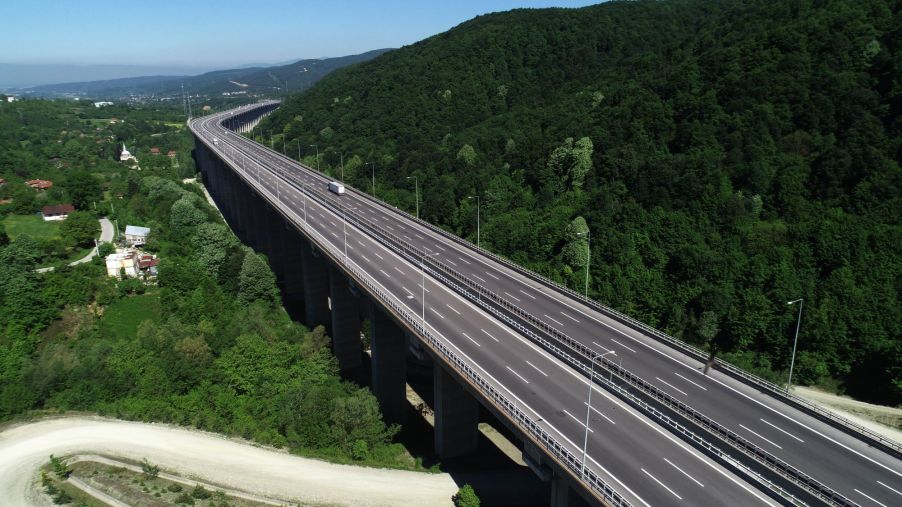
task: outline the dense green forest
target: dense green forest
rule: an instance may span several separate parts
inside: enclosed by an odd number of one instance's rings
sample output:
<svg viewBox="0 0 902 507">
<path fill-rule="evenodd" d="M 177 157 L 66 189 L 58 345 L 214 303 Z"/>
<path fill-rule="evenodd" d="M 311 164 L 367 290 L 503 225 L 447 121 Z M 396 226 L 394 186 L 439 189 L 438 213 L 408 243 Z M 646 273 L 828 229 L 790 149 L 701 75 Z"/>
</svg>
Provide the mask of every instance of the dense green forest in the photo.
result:
<svg viewBox="0 0 902 507">
<path fill-rule="evenodd" d="M 259 135 L 292 154 L 302 150 L 308 163 L 338 176 L 342 161 L 345 180 L 368 192 L 374 175 L 376 196 L 411 211 L 415 210 L 413 178 L 420 184 L 422 218 L 476 241 L 476 195 L 481 196 L 481 245 L 549 277 L 581 290 L 586 261 L 586 227 L 591 233 L 591 296 L 773 380 L 785 382 L 797 309 L 786 301 L 805 297 L 795 379 L 892 405 L 902 402 L 902 180 L 899 163 L 902 158 L 902 16 L 898 0 L 784 1 L 667 0 L 607 3 L 580 9 L 521 10 L 481 16 L 449 31 L 335 73 L 292 100 L 261 124 Z"/>
<path fill-rule="evenodd" d="M 1 101 L 0 174 L 8 182 L 0 190 L 12 201 L 0 206 L 0 220 L 32 213 L 40 201 L 70 200 L 76 187 L 68 183 L 76 173 L 89 181 L 98 203 L 82 211 L 93 219 L 104 213 L 123 227 L 127 224 L 149 226 L 152 232 L 143 250 L 160 256 L 158 278 L 147 280 L 110 278 L 101 260 L 72 267 L 60 265 L 51 273 L 34 272 L 45 251 L 28 233 L 11 239 L 0 230 L 0 421 L 31 411 L 88 410 L 127 419 L 171 422 L 245 437 L 336 460 L 409 467 L 416 464 L 392 438 L 398 428 L 384 425 L 375 399 L 368 390 L 342 380 L 322 327 L 310 331 L 291 321 L 281 304 L 275 280 L 265 258 L 242 246 L 195 185 L 179 181 L 193 166 L 176 158 L 149 155 L 150 147 L 185 150 L 192 143 L 179 110 L 122 109 L 114 113 L 125 123 L 113 131 L 96 131 L 61 142 L 61 130 L 83 129 L 92 119 L 78 116 L 97 112 L 62 101 L 23 101 L 10 104 Z M 36 195 L 21 180 L 49 176 L 61 182 L 59 194 Z M 116 146 L 125 140 L 139 157 L 140 170 L 113 161 Z"/>
</svg>

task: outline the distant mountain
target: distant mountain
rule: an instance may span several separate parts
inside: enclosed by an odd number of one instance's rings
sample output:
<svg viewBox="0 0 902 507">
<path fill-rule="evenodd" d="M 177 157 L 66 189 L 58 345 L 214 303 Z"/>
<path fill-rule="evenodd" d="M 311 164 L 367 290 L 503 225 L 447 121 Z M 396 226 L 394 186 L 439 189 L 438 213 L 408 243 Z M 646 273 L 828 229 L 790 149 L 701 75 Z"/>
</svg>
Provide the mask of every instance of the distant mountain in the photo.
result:
<svg viewBox="0 0 902 507">
<path fill-rule="evenodd" d="M 242 92 L 249 94 L 262 94 L 283 93 L 286 88 L 293 92 L 305 89 L 335 69 L 372 59 L 391 49 L 379 49 L 360 54 L 334 58 L 301 60 L 283 66 L 238 68 L 214 71 L 192 76 L 187 75 L 173 76 L 158 75 L 94 81 L 77 82 L 36 86 L 21 91 L 26 94 L 42 96 L 76 95 L 97 98 L 119 98 L 129 96 L 165 96 L 181 94 L 182 85 L 187 93 L 206 95 L 221 95 L 225 93 Z"/>
<path fill-rule="evenodd" d="M 153 76 L 194 75 L 211 70 L 210 67 L 143 66 L 135 65 L 45 65 L 0 63 L 0 90 L 6 90 L 26 88 L 55 83 L 94 80 L 107 80 L 121 78 L 130 78 L 142 76 Z"/>
</svg>

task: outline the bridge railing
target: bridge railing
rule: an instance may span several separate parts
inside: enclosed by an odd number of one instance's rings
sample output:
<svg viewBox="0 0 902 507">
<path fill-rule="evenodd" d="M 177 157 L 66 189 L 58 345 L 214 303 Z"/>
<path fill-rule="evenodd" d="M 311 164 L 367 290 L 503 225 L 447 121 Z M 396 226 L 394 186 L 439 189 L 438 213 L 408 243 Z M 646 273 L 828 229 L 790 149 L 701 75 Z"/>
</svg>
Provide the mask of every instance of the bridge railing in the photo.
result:
<svg viewBox="0 0 902 507">
<path fill-rule="evenodd" d="M 386 291 L 364 270 L 345 257 L 343 253 L 312 227 L 307 224 L 286 204 L 262 185 L 255 174 L 248 172 L 240 165 L 230 164 L 235 172 L 244 175 L 244 179 L 274 205 L 311 239 L 319 238 L 318 247 L 328 255 L 360 284 L 366 286 L 369 292 L 409 327 L 414 330 L 433 351 L 440 356 L 464 378 L 538 443 L 562 465 L 568 469 L 609 505 L 617 507 L 627 507 L 631 504 L 590 468 L 583 468 L 580 454 L 575 453 L 556 439 L 497 388 L 489 382 L 473 367 L 450 348 L 445 341 L 438 339 L 436 331 L 415 315 L 394 295 Z M 329 207 L 328 200 L 314 191 L 307 195 L 325 207 Z M 238 150 L 227 150 L 232 157 L 247 156 Z M 305 192 L 305 188 L 299 187 L 300 192 Z M 223 158 L 229 164 L 229 157 Z"/>
</svg>

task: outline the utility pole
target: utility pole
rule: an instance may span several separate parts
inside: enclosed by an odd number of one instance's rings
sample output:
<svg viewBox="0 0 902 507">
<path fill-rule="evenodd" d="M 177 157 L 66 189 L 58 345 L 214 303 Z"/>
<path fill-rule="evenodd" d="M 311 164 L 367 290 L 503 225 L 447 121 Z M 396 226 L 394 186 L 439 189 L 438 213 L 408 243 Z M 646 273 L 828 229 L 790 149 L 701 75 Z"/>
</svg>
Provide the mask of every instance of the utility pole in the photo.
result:
<svg viewBox="0 0 902 507">
<path fill-rule="evenodd" d="M 474 197 L 477 201 L 477 247 L 481 249 L 480 236 L 480 227 L 481 229 L 480 222 L 481 222 L 480 215 L 481 202 L 480 195 L 476 194 L 475 196 L 469 196 L 468 199 L 473 199 Z"/>
<path fill-rule="evenodd" d="M 585 287 L 585 297 L 588 298 L 589 271 L 591 256 L 591 248 L 590 231 L 588 230 L 583 233 L 577 233 L 577 236 L 585 235 L 587 239 L 587 262 L 586 266 Z"/>
<path fill-rule="evenodd" d="M 794 341 L 792 350 L 791 361 L 787 385 L 787 392 L 791 391 L 791 384 L 794 364 L 794 360 L 796 353 L 799 332 L 804 300 L 805 299 L 802 298 L 787 302 L 788 305 L 792 305 L 795 303 L 799 303 L 799 309 L 796 329 Z"/>
<path fill-rule="evenodd" d="M 408 176 L 407 179 L 414 179 L 415 183 L 415 190 L 416 210 L 416 218 L 419 218 L 419 204 L 418 183 L 418 179 L 416 175 L 412 176 Z"/>
</svg>

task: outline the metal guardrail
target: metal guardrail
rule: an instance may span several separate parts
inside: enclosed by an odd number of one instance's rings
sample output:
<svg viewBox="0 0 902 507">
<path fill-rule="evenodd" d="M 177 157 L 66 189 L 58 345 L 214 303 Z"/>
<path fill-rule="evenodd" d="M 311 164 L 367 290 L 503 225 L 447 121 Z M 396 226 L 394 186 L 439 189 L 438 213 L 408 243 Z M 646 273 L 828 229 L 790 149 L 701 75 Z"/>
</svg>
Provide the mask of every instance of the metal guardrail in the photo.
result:
<svg viewBox="0 0 902 507">
<path fill-rule="evenodd" d="M 364 271 L 355 267 L 333 246 L 319 233 L 298 218 L 293 211 L 242 168 L 228 163 L 236 173 L 248 175 L 243 179 L 256 188 L 258 192 L 278 207 L 288 211 L 284 214 L 291 219 L 295 226 L 306 232 L 311 239 L 318 236 L 322 237 L 319 247 L 329 255 L 336 264 L 340 265 L 360 283 L 366 286 L 376 298 L 389 308 L 412 329 L 416 331 L 437 355 L 441 356 L 463 377 L 476 387 L 523 430 L 534 438 L 543 448 L 584 482 L 608 504 L 617 507 L 627 507 L 632 505 L 591 469 L 582 469 L 581 457 L 568 449 L 486 380 L 467 363 L 427 329 L 424 322 L 412 314 L 396 297 L 382 290 L 376 281 Z M 327 206 L 327 200 L 319 196 L 312 196 L 320 205 Z M 223 151 L 216 148 L 206 145 L 214 151 Z M 306 193 L 303 187 L 297 189 Z M 245 155 L 236 150 L 235 154 Z"/>
</svg>

